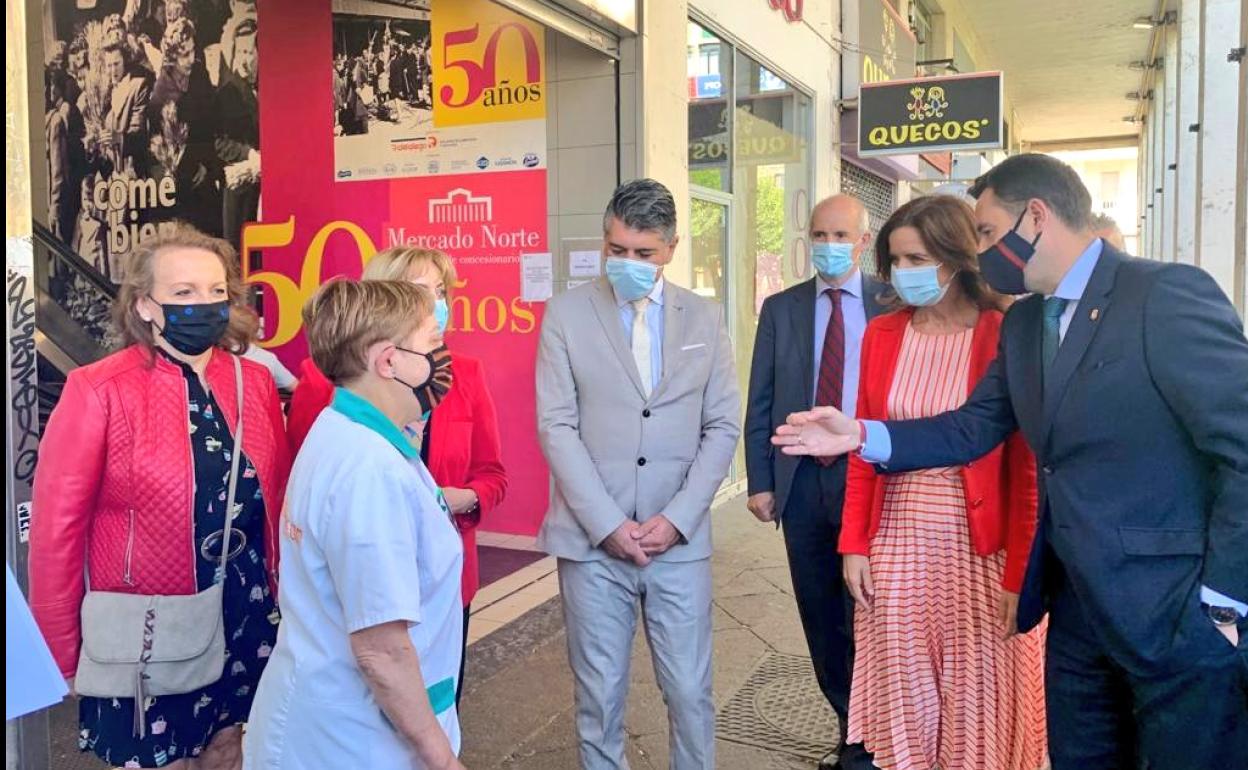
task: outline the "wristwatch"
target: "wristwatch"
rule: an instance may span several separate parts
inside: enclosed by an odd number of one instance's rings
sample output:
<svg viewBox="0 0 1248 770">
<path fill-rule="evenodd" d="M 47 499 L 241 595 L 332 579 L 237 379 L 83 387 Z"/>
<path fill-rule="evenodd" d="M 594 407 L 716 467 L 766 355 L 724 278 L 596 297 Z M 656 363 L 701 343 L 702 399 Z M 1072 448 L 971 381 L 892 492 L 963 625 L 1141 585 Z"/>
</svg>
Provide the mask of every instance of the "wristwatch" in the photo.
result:
<svg viewBox="0 0 1248 770">
<path fill-rule="evenodd" d="M 1232 607 L 1215 606 L 1202 603 L 1202 607 L 1211 621 L 1217 626 L 1222 627 L 1237 625 L 1240 619 L 1238 611 Z"/>
</svg>

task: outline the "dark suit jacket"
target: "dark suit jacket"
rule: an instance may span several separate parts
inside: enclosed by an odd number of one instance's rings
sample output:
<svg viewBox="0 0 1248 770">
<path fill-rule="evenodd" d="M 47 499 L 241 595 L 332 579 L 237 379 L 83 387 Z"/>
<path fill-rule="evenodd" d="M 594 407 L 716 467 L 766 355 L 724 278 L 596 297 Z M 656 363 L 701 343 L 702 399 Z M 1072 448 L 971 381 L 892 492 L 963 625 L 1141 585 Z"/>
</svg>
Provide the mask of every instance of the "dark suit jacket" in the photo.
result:
<svg viewBox="0 0 1248 770">
<path fill-rule="evenodd" d="M 813 406 L 814 358 L 814 333 L 817 279 L 812 279 L 767 298 L 762 306 L 754 347 L 744 428 L 744 437 L 749 493 L 775 492 L 777 515 L 783 515 L 799 459 L 773 451 L 770 439 L 776 427 L 784 423 L 790 413 L 809 409 Z M 863 273 L 864 307 L 868 321 L 885 311 L 878 296 L 888 287 Z"/>
<path fill-rule="evenodd" d="M 888 423 L 893 449 L 886 472 L 960 464 L 983 455 L 1019 426 L 1040 463 L 1040 520 L 1018 609 L 1020 630 L 1036 626 L 1048 605 L 1048 594 L 1060 569 L 1109 656 L 1133 673 L 1148 675 L 1190 665 L 1217 631 L 1199 608 L 1201 584 L 1239 601 L 1248 600 L 1248 345 L 1233 307 L 1209 275 L 1195 267 L 1133 259 L 1106 246 L 1044 384 L 1041 369 L 1042 297 L 1032 296 L 1017 303 L 1005 318 L 997 360 L 962 409 L 926 420 Z"/>
</svg>

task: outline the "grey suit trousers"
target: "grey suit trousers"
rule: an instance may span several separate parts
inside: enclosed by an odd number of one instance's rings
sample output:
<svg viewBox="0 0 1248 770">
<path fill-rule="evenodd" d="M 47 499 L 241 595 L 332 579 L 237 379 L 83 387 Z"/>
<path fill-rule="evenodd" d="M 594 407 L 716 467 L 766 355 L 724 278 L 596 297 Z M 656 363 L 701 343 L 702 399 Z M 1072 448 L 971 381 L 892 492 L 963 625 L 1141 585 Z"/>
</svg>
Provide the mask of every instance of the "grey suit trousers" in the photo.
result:
<svg viewBox="0 0 1248 770">
<path fill-rule="evenodd" d="M 658 683 L 668 710 L 670 766 L 673 770 L 712 770 L 714 766 L 715 712 L 712 697 L 712 624 L 711 613 L 712 583 L 710 559 L 687 562 L 654 561 L 645 568 L 611 558 L 595 561 L 559 560 L 558 567 L 569 652 L 575 683 L 576 720 L 582 769 L 589 770 L 626 769 L 624 715 L 627 700 L 632 645 L 640 606 Z"/>
</svg>

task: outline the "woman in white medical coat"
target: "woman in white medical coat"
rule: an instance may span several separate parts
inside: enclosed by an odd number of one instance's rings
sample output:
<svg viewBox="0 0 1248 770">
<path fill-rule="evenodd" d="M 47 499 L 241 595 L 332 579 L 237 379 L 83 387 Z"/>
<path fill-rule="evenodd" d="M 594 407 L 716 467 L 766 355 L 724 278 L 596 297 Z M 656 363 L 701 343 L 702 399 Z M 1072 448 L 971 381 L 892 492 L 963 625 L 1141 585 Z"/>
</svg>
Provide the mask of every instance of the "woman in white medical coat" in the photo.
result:
<svg viewBox="0 0 1248 770">
<path fill-rule="evenodd" d="M 279 590 L 282 619 L 277 642 L 257 691 L 244 746 L 245 768 L 292 770 L 328 768 L 421 768 L 458 770 L 460 736 L 454 696 L 460 661 L 462 544 L 444 499 L 401 429 L 437 405 L 449 384 L 449 361 L 434 318 L 434 298 L 428 290 L 403 281 L 334 282 L 323 287 L 304 310 L 311 357 L 336 386 L 333 404 L 316 418 L 291 473 L 281 528 Z"/>
</svg>

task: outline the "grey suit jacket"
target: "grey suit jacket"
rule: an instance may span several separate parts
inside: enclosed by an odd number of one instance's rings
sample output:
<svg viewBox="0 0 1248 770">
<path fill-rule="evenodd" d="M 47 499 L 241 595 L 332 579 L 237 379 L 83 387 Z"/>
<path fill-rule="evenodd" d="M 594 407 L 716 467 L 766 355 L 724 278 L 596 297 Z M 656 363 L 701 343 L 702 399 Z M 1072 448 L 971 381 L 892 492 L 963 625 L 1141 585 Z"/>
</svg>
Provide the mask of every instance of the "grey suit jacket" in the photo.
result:
<svg viewBox="0 0 1248 770">
<path fill-rule="evenodd" d="M 555 297 L 546 305 L 536 370 L 538 435 L 554 479 L 553 495 L 537 544 L 553 556 L 579 562 L 609 558 L 598 546 L 628 518 L 642 522 L 663 513 L 682 535 L 682 542 L 658 558 L 667 561 L 691 561 L 711 556 L 710 505 L 730 466 L 741 430 L 739 389 L 722 307 L 668 281 L 664 289 L 663 375 L 648 399 L 643 395 L 642 382 L 621 323 L 614 292 L 605 278 Z"/>
</svg>

